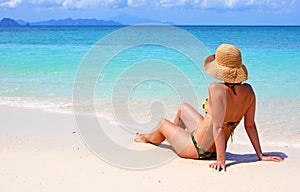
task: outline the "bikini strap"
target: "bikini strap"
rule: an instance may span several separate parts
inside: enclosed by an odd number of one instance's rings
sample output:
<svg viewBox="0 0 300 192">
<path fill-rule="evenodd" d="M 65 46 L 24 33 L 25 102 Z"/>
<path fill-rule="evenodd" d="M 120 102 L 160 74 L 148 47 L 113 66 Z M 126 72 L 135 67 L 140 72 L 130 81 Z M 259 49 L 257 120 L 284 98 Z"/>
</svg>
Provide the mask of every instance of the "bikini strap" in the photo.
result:
<svg viewBox="0 0 300 192">
<path fill-rule="evenodd" d="M 235 96 L 236 95 L 235 86 L 235 85 L 239 85 L 242 83 L 225 83 L 225 85 L 229 87 L 229 89 L 230 87 L 233 92 Z"/>
</svg>

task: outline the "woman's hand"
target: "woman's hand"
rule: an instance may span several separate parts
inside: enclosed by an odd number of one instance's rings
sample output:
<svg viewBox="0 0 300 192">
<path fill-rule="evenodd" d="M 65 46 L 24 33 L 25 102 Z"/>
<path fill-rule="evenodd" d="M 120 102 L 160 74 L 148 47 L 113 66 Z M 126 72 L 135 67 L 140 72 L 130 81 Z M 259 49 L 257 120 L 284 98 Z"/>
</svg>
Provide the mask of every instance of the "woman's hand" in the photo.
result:
<svg viewBox="0 0 300 192">
<path fill-rule="evenodd" d="M 226 173 L 226 165 L 224 161 L 223 162 L 221 161 L 217 161 L 217 162 L 210 164 L 209 163 L 209 167 L 218 171 L 220 171 L 224 170 Z"/>
<path fill-rule="evenodd" d="M 285 159 L 278 156 L 264 156 L 264 154 L 261 158 L 261 161 L 269 161 L 280 162 L 284 160 Z"/>
</svg>

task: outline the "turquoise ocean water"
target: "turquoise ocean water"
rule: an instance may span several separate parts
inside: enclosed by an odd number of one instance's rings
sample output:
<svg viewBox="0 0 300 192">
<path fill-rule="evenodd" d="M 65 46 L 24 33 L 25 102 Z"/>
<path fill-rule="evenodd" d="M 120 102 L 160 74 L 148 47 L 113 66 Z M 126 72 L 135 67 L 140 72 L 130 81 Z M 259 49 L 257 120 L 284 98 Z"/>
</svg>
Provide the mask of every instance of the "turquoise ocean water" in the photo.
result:
<svg viewBox="0 0 300 192">
<path fill-rule="evenodd" d="M 52 111 L 70 113 L 72 112 L 72 97 L 75 75 L 82 60 L 89 50 L 97 41 L 121 27 L 45 27 L 32 27 L 0 28 L 0 106 L 12 106 L 30 108 L 35 108 Z M 258 120 L 262 126 L 261 134 L 265 135 L 265 138 L 276 136 L 280 137 L 276 142 L 300 145 L 300 132 L 297 126 L 297 120 L 299 116 L 300 82 L 300 56 L 300 27 L 294 26 L 181 26 L 180 28 L 192 34 L 206 46 L 212 54 L 220 43 L 228 43 L 236 45 L 241 49 L 244 62 L 248 69 L 249 77 L 248 83 L 252 84 L 257 95 L 259 115 Z M 142 60 L 159 59 L 174 64 L 194 85 L 200 100 L 206 97 L 207 82 L 187 60 L 179 54 L 171 50 L 162 47 L 145 45 L 125 51 L 113 59 L 105 68 L 99 77 L 99 80 L 95 87 L 96 104 L 99 103 L 99 114 L 108 118 L 111 114 L 104 107 L 109 105 L 112 90 L 117 78 L 134 63 Z M 171 116 L 175 113 L 178 105 L 182 101 L 174 99 L 177 93 L 164 82 L 146 81 L 134 87 L 131 93 L 130 109 L 133 113 L 142 109 L 138 106 L 147 106 L 149 101 L 153 101 L 165 98 L 167 108 L 171 109 Z M 123 81 L 130 81 L 133 77 L 141 76 L 148 71 L 136 71 Z M 138 113 L 137 118 L 144 116 L 149 116 L 149 113 Z M 176 81 L 171 72 L 168 77 L 172 81 Z"/>
</svg>

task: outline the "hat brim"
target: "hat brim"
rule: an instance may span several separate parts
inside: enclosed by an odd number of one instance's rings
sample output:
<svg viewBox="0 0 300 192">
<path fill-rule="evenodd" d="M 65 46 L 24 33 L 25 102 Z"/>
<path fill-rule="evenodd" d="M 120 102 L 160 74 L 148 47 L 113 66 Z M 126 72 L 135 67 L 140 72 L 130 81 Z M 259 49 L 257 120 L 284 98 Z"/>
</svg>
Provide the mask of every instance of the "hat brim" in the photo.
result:
<svg viewBox="0 0 300 192">
<path fill-rule="evenodd" d="M 240 83 L 247 80 L 248 78 L 248 73 L 246 68 L 245 65 L 242 64 L 241 66 L 232 68 L 221 65 L 215 60 L 215 56 L 214 54 L 207 57 L 204 62 L 204 69 L 206 73 L 215 78 L 228 83 Z"/>
</svg>

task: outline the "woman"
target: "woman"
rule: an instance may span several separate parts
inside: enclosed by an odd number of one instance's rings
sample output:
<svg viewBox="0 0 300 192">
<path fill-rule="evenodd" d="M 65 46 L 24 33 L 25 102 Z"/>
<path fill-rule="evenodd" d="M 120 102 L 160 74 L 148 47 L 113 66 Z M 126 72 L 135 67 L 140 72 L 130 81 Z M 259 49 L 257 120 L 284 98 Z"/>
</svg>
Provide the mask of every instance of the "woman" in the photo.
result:
<svg viewBox="0 0 300 192">
<path fill-rule="evenodd" d="M 208 56 L 204 62 L 204 69 L 206 73 L 217 79 L 223 81 L 223 83 L 212 83 L 208 88 L 209 97 L 204 101 L 202 106 L 203 110 L 206 113 L 205 118 L 201 115 L 187 103 L 181 104 L 175 119 L 173 123 L 165 119 L 161 120 L 157 127 L 147 134 L 136 133 L 135 141 L 140 142 L 158 144 L 166 140 L 169 142 L 179 156 L 184 158 L 203 159 L 210 159 L 217 158 L 216 162 L 208 165 L 213 169 L 226 171 L 225 157 L 226 143 L 232 135 L 234 130 L 244 117 L 244 126 L 259 159 L 265 161 L 274 161 L 279 162 L 284 159 L 276 156 L 265 156 L 262 152 L 254 119 L 255 115 L 255 108 L 256 104 L 255 95 L 250 84 L 242 83 L 248 79 L 247 69 L 242 63 L 242 59 L 241 54 L 238 48 L 229 44 L 222 44 L 217 49 L 215 55 Z"/>
</svg>

